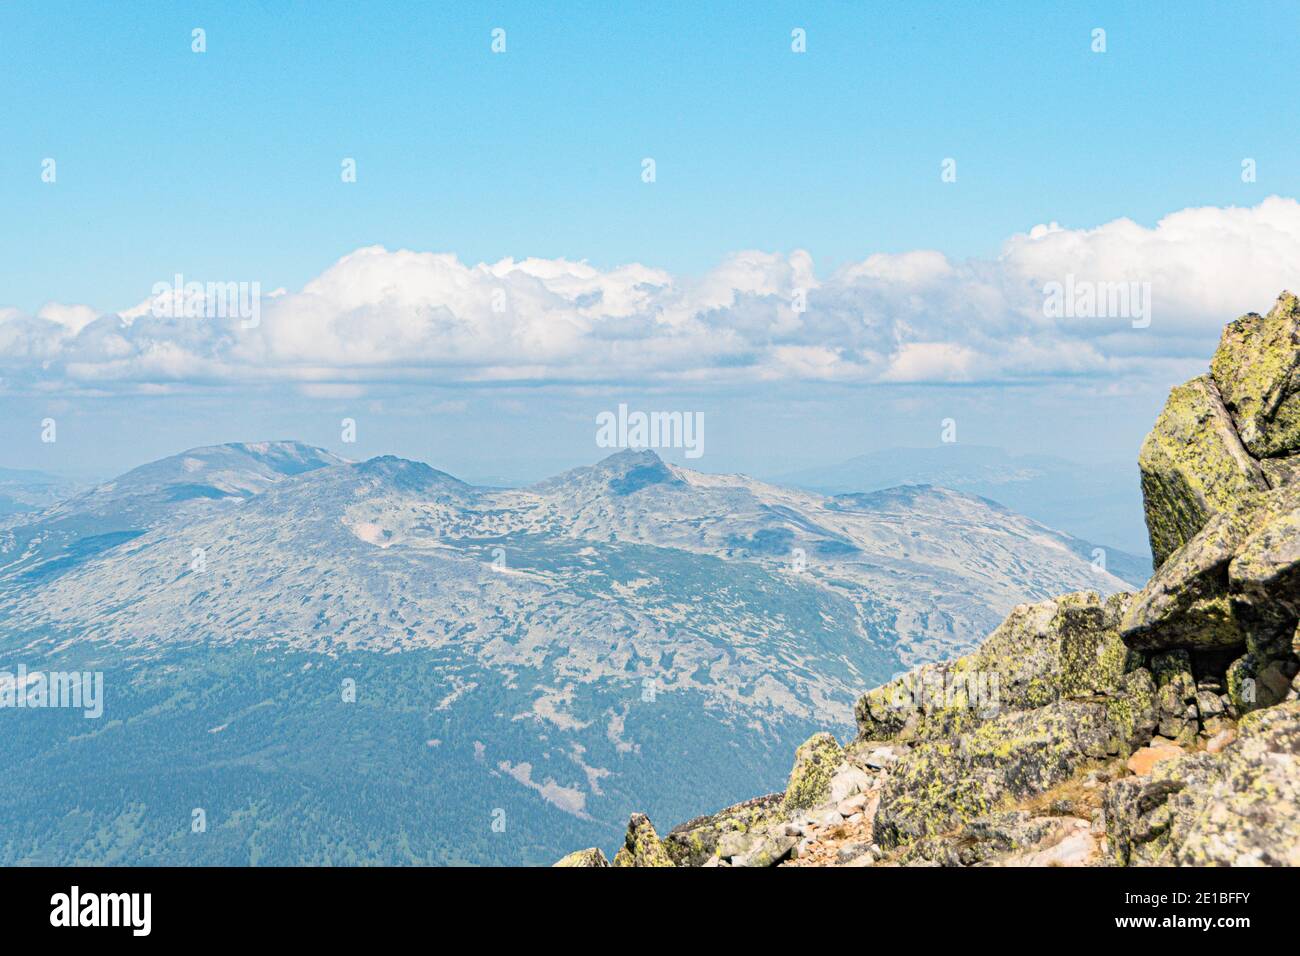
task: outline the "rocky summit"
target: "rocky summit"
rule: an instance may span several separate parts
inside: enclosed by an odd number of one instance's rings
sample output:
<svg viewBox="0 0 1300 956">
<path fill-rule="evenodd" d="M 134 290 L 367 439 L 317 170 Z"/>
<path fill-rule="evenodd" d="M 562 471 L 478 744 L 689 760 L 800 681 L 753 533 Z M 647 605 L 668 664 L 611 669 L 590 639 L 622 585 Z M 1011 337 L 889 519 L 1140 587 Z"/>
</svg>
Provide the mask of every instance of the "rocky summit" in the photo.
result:
<svg viewBox="0 0 1300 956">
<path fill-rule="evenodd" d="M 1300 301 L 1284 292 L 1268 315 L 1248 314 L 1226 326 L 1208 373 L 1174 389 L 1138 455 L 1155 574 L 1138 593 L 1077 592 L 1016 608 L 971 654 L 947 662 L 926 663 L 863 695 L 855 705 L 856 737 L 844 747 L 830 734 L 818 734 L 798 748 L 786 790 L 690 820 L 659 836 L 644 815 L 635 814 L 613 866 L 951 866 L 1300 865 L 1300 374 Z M 595 848 L 566 857 L 562 865 L 609 865 Z"/>
</svg>

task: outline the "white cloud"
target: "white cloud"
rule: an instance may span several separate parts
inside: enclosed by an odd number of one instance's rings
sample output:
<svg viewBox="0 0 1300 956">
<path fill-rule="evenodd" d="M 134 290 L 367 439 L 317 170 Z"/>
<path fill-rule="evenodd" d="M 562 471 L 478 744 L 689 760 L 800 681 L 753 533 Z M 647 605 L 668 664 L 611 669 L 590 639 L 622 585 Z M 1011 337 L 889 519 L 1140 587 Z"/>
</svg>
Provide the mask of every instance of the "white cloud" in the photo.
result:
<svg viewBox="0 0 1300 956">
<path fill-rule="evenodd" d="M 721 384 L 782 381 L 871 382 L 990 382 L 1070 376 L 1119 377 L 1155 373 L 1163 364 L 1203 358 L 1223 323 L 1247 310 L 1265 311 L 1282 288 L 1300 288 L 1300 202 L 1274 196 L 1251 208 L 1195 207 L 1170 214 L 1149 228 L 1125 219 L 1082 230 L 1048 223 L 1008 238 L 996 259 L 955 262 L 932 250 L 871 255 L 819 281 L 808 253 L 735 252 L 702 277 L 685 278 L 636 263 L 602 271 L 584 262 L 536 259 L 467 265 L 453 255 L 364 247 L 340 259 L 298 292 L 263 293 L 259 323 L 247 329 L 238 317 L 159 318 L 147 299 L 136 307 L 103 317 L 86 305 L 49 304 L 33 316 L 0 307 L 0 372 L 6 388 L 115 390 L 288 381 L 310 396 L 355 395 L 372 382 L 434 383 L 555 382 L 579 385 L 635 381 Z M 1050 318 L 1044 314 L 1044 283 L 1074 281 L 1151 283 L 1151 327 L 1135 329 L 1129 317 Z M 796 294 L 806 294 L 807 311 L 795 311 Z"/>
</svg>

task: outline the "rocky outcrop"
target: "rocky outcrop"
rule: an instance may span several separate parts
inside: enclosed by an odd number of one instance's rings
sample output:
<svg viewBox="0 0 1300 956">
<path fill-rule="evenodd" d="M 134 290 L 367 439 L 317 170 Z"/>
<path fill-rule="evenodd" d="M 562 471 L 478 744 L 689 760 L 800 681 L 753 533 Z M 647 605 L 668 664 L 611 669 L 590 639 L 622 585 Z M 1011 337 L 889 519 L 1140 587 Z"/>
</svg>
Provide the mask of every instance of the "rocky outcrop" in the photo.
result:
<svg viewBox="0 0 1300 956">
<path fill-rule="evenodd" d="M 1281 295 L 1267 317 L 1249 314 L 1229 324 L 1223 332 L 1219 349 L 1211 361 L 1211 373 L 1245 447 L 1257 458 L 1272 459 L 1300 452 L 1300 299 L 1288 292 Z"/>
<path fill-rule="evenodd" d="M 609 867 L 609 863 L 603 852 L 598 848 L 590 848 L 569 854 L 554 864 L 553 867 L 573 867 L 596 868 Z"/>
<path fill-rule="evenodd" d="M 855 707 L 858 735 L 843 749 L 830 734 L 817 734 L 798 749 L 786 790 L 678 826 L 661 845 L 645 817 L 635 817 L 615 866 L 659 858 L 685 866 L 1055 865 L 1300 865 L 1300 392 L 1300 304 L 1287 292 L 1267 316 L 1247 315 L 1226 328 L 1208 374 L 1175 389 L 1141 452 L 1139 465 L 1156 572 L 1140 592 L 1105 598 L 1086 591 L 1017 607 L 977 650 L 954 661 L 924 665 L 864 694 Z"/>
<path fill-rule="evenodd" d="M 875 821 L 877 843 L 888 849 L 948 832 L 1023 799 L 1041 794 L 1073 777 L 1084 765 L 1103 760 L 1120 749 L 1115 726 L 1102 703 L 1059 701 L 1031 711 L 1010 713 L 954 738 L 927 741 L 910 750 L 888 773 Z"/>
<path fill-rule="evenodd" d="M 783 809 L 787 815 L 816 805 L 824 801 L 829 795 L 832 776 L 842 756 L 841 746 L 830 733 L 822 733 L 814 736 L 798 748 L 783 802 Z"/>
<path fill-rule="evenodd" d="M 1160 565 L 1202 529 L 1212 515 L 1247 493 L 1268 488 L 1262 468 L 1245 450 L 1212 378 L 1205 375 L 1173 390 L 1163 411 L 1139 452 L 1139 465 L 1148 528 L 1155 565 Z"/>
<path fill-rule="evenodd" d="M 956 661 L 925 665 L 862 696 L 855 709 L 860 741 L 911 741 L 946 738 L 974 727 L 1008 710 L 1022 710 L 1073 697 L 1094 695 L 1113 689 L 1123 677 L 1129 652 L 1119 637 L 1117 626 L 1130 597 L 1121 593 L 1103 602 L 1095 593 L 1081 592 L 1030 605 L 1019 605 L 976 651 Z"/>
<path fill-rule="evenodd" d="M 751 849 L 749 835 L 760 831 L 764 825 L 785 819 L 782 813 L 783 794 L 771 794 L 730 807 L 711 815 L 699 817 L 673 828 L 664 840 L 665 850 L 677 866 L 702 866 L 712 858 L 725 854 L 728 859 Z"/>
<path fill-rule="evenodd" d="M 1237 739 L 1219 753 L 1204 752 L 1157 763 L 1148 775 L 1119 780 L 1105 792 L 1105 819 L 1114 862 L 1129 865 L 1195 865 L 1199 866 L 1300 865 L 1300 705 L 1294 702 L 1255 712 L 1243 719 Z"/>
<path fill-rule="evenodd" d="M 1294 485 L 1246 496 L 1215 515 L 1190 541 L 1162 564 L 1146 587 L 1132 601 L 1121 624 L 1122 637 L 1128 645 L 1144 651 L 1173 647 L 1220 648 L 1255 644 L 1261 647 L 1288 643 L 1296 617 L 1295 581 L 1300 573 L 1294 530 L 1300 520 L 1300 486 Z"/>
<path fill-rule="evenodd" d="M 665 849 L 652 824 L 644 814 L 634 813 L 630 819 L 623 846 L 615 856 L 612 866 L 617 867 L 671 867 L 675 865 Z"/>
<path fill-rule="evenodd" d="M 1212 361 L 1210 374 L 1175 388 L 1140 453 L 1139 462 L 1148 528 L 1156 568 L 1195 537 L 1214 514 L 1242 503 L 1251 493 L 1292 484 L 1300 469 L 1300 353 L 1300 305 L 1293 294 L 1284 292 L 1267 316 L 1249 314 L 1227 325 Z"/>
</svg>

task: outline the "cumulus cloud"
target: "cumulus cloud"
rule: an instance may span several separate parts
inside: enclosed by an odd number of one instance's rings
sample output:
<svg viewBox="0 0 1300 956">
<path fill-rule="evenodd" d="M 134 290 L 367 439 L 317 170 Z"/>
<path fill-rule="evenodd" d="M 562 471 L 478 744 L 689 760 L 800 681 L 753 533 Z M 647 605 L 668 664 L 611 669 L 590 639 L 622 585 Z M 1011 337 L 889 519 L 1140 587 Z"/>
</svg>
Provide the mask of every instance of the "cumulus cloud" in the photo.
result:
<svg viewBox="0 0 1300 956">
<path fill-rule="evenodd" d="M 1300 202 L 1274 196 L 1251 208 L 1185 208 L 1147 228 L 1125 218 L 1083 230 L 1048 223 L 1008 238 L 996 258 L 955 261 L 930 250 L 871 255 L 819 279 L 808 253 L 735 252 L 702 277 L 683 277 L 637 263 L 601 270 L 584 262 L 536 259 L 469 265 L 452 255 L 366 247 L 341 258 L 299 291 L 261 294 L 256 316 L 221 306 L 222 288 L 200 287 L 178 297 L 165 290 L 133 307 L 106 316 L 85 305 L 48 304 L 33 316 L 0 307 L 0 376 L 6 389 L 137 390 L 287 381 L 309 396 L 354 395 L 375 382 L 456 384 L 648 382 L 719 385 L 778 381 L 929 383 L 1021 381 L 1079 376 L 1102 378 L 1157 374 L 1161 364 L 1202 357 L 1224 322 L 1247 310 L 1266 310 L 1280 290 L 1300 286 Z M 1045 290 L 1051 282 L 1077 287 L 1120 284 L 1150 291 L 1148 327 L 1126 313 L 1045 309 Z"/>
</svg>

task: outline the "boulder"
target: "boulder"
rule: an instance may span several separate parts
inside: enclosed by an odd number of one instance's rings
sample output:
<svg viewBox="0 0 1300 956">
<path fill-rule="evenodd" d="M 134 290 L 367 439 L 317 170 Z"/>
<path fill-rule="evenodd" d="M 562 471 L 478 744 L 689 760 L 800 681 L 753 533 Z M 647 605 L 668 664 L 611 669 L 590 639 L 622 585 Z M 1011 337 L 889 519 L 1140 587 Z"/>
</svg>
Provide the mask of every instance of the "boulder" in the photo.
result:
<svg viewBox="0 0 1300 956">
<path fill-rule="evenodd" d="M 1108 839 L 1117 864 L 1126 865 L 1190 865 L 1195 866 L 1300 865 L 1300 703 L 1291 702 L 1254 712 L 1242 720 L 1237 739 L 1219 753 L 1196 753 L 1156 764 L 1148 776 L 1127 778 L 1111 785 L 1105 793 L 1104 806 Z"/>
<path fill-rule="evenodd" d="M 1228 580 L 1238 618 L 1243 621 L 1247 630 L 1247 649 L 1261 661 L 1294 656 L 1294 636 L 1300 615 L 1300 496 L 1292 494 L 1294 487 L 1273 493 L 1278 499 L 1290 507 L 1280 506 L 1264 518 L 1257 529 L 1238 547 L 1228 569 Z"/>
<path fill-rule="evenodd" d="M 666 851 L 649 819 L 644 814 L 633 813 L 630 818 L 623 847 L 616 853 L 612 866 L 617 867 L 673 867 L 674 863 Z"/>
<path fill-rule="evenodd" d="M 827 801 L 838 804 L 853 796 L 869 789 L 872 779 L 870 775 L 851 763 L 845 763 L 838 768 L 831 779 L 827 795 Z"/>
<path fill-rule="evenodd" d="M 716 856 L 720 859 L 729 861 L 747 854 L 757 846 L 765 837 L 765 832 L 758 830 L 752 831 L 729 831 L 721 835 L 716 846 Z"/>
<path fill-rule="evenodd" d="M 1158 727 L 1159 719 L 1158 689 L 1150 671 L 1145 668 L 1138 668 L 1124 676 L 1118 690 L 1106 699 L 1105 705 L 1109 728 L 1114 736 L 1111 748 L 1116 754 L 1126 754 L 1149 740 Z"/>
<path fill-rule="evenodd" d="M 1255 533 L 1300 506 L 1300 486 L 1292 485 L 1269 492 L 1248 494 L 1208 520 L 1204 528 L 1166 561 L 1128 605 L 1118 630 L 1125 644 L 1136 650 L 1232 648 L 1246 644 L 1251 616 L 1243 620 L 1239 613 L 1249 598 L 1246 581 L 1253 575 L 1261 576 L 1260 589 L 1274 587 L 1264 560 L 1243 562 L 1237 584 L 1231 582 L 1230 565 Z M 1232 592 L 1241 593 L 1235 601 Z"/>
<path fill-rule="evenodd" d="M 734 857 L 731 862 L 733 866 L 755 868 L 775 866 L 789 858 L 799 842 L 799 838 L 782 834 L 769 834 L 760 839 L 754 847 L 745 853 Z"/>
<path fill-rule="evenodd" d="M 777 793 L 756 798 L 724 809 L 714 814 L 695 818 L 673 828 L 663 840 L 664 848 L 676 866 L 701 866 L 714 856 L 730 857 L 749 850 L 748 842 L 739 846 L 737 840 L 747 840 L 750 834 L 783 819 L 782 806 L 785 795 Z"/>
<path fill-rule="evenodd" d="M 1033 815 L 1025 810 L 1010 810 L 990 813 L 976 818 L 964 826 L 952 837 L 947 836 L 922 839 L 904 848 L 898 855 L 899 862 L 905 865 L 915 865 L 922 862 L 946 866 L 972 866 L 990 863 L 1009 854 L 1020 853 L 1050 841 L 1062 828 L 1062 821 L 1057 818 Z"/>
<path fill-rule="evenodd" d="M 1067 595 L 1057 599 L 1058 610 L 1051 625 L 1056 635 L 1059 666 L 1054 684 L 1061 698 L 1075 698 L 1114 693 L 1125 673 L 1137 663 L 1118 634 L 1118 625 L 1134 596 L 1127 593 L 1115 594 L 1103 602 L 1092 591 Z"/>
<path fill-rule="evenodd" d="M 783 804 L 783 811 L 788 814 L 814 807 L 827 802 L 830 798 L 831 782 L 843 758 L 843 751 L 833 735 L 823 732 L 813 736 L 797 749 L 794 764 L 790 774 Z"/>
<path fill-rule="evenodd" d="M 1274 458 L 1300 450 L 1300 303 L 1295 295 L 1284 291 L 1266 317 L 1251 313 L 1228 324 L 1211 363 L 1212 376 L 1245 448 L 1256 458 Z"/>
<path fill-rule="evenodd" d="M 1234 717 L 1240 717 L 1253 710 L 1259 705 L 1257 674 L 1259 665 L 1253 655 L 1244 654 L 1229 665 L 1225 676 L 1226 680 L 1229 714 Z"/>
<path fill-rule="evenodd" d="M 1193 675 L 1190 655 L 1183 649 L 1152 655 L 1150 667 L 1157 689 L 1158 731 L 1161 736 L 1185 744 L 1190 743 L 1199 731 L 1199 711 L 1197 707 L 1198 687 Z"/>
<path fill-rule="evenodd" d="M 567 855 L 553 865 L 553 867 L 591 867 L 595 868 L 610 867 L 607 859 L 599 848 L 589 848 L 584 850 L 576 851 Z"/>
<path fill-rule="evenodd" d="M 1119 637 L 1118 624 L 1132 596 L 1120 593 L 1104 601 L 1094 592 L 1077 592 L 1046 601 L 1017 606 L 976 651 L 950 663 L 924 665 L 860 698 L 855 711 L 859 729 L 858 741 L 917 741 L 947 738 L 972 729 L 1005 712 L 1035 708 L 1060 699 L 1085 698 L 1113 690 L 1132 663 L 1128 649 Z"/>
<path fill-rule="evenodd" d="M 1117 730 L 1105 703 L 1060 700 L 1035 710 L 1004 714 L 955 739 L 922 742 L 894 765 L 883 787 L 875 821 L 875 837 L 882 847 L 899 846 L 947 832 L 996 810 L 1009 801 L 1036 796 L 1067 780 L 1086 762 L 1103 759 L 1117 748 Z"/>
<path fill-rule="evenodd" d="M 1213 514 L 1251 492 L 1265 490 L 1269 486 L 1259 465 L 1247 452 L 1210 376 L 1202 376 L 1172 390 L 1166 405 L 1139 452 L 1139 466 L 1147 526 L 1156 568 L 1200 532 Z"/>
</svg>

